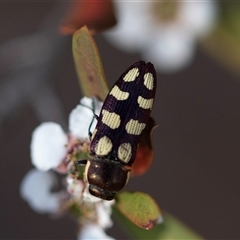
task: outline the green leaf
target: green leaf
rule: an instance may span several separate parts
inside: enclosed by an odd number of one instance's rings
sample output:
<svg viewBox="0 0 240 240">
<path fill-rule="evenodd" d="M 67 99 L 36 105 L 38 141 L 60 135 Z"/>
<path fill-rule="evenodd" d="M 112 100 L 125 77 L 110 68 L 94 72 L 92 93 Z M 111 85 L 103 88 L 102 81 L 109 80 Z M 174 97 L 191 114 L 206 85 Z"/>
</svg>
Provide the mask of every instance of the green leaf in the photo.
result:
<svg viewBox="0 0 240 240">
<path fill-rule="evenodd" d="M 88 28 L 85 26 L 80 29 L 74 33 L 72 43 L 72 47 L 75 66 L 79 80 L 79 81 L 83 95 L 89 97 L 96 96 L 100 100 L 104 101 L 105 98 L 109 90 L 102 65 L 101 59 L 95 42 L 89 32 Z"/>
<path fill-rule="evenodd" d="M 161 216 L 161 212 L 157 204 L 153 198 L 147 194 L 139 192 L 132 192 L 134 193 L 126 192 L 121 192 L 117 194 L 116 203 L 116 207 L 130 220 L 138 226 L 145 229 L 151 229 L 157 222 Z"/>
<path fill-rule="evenodd" d="M 115 207 L 113 209 L 113 214 L 120 222 L 123 227 L 129 234 L 133 239 L 145 239 L 143 240 L 150 239 L 152 240 L 157 239 L 191 239 L 204 239 L 184 224 L 169 214 L 165 212 L 163 212 L 163 223 L 155 225 L 155 227 L 149 230 L 145 230 L 141 228 L 138 227 L 130 221 Z"/>
</svg>

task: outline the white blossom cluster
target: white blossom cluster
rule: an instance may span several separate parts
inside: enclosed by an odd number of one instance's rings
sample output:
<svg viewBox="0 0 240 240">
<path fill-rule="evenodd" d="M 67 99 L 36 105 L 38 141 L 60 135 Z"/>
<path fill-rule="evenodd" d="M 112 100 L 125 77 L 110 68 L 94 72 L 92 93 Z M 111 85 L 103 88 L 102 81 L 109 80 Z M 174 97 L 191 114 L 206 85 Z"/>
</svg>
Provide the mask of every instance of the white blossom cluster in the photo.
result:
<svg viewBox="0 0 240 240">
<path fill-rule="evenodd" d="M 216 1 L 165 1 L 161 0 L 157 1 L 150 1 L 146 0 L 140 1 L 123 1 L 113 0 L 118 22 L 117 26 L 106 32 L 105 37 L 115 46 L 128 52 L 139 52 L 144 58 L 155 63 L 157 70 L 166 73 L 171 73 L 179 70 L 190 64 L 193 58 L 196 46 L 198 41 L 207 36 L 216 24 L 218 13 L 218 5 Z"/>
<path fill-rule="evenodd" d="M 104 229 L 112 227 L 111 212 L 111 207 L 114 201 L 104 201 L 91 195 L 88 191 L 88 184 L 82 180 L 74 178 L 69 172 L 69 154 L 78 148 L 78 143 L 89 143 L 89 127 L 94 117 L 93 110 L 93 102 L 94 104 L 94 113 L 98 115 L 102 107 L 102 103 L 96 99 L 84 97 L 77 106 L 70 114 L 69 119 L 69 131 L 67 134 L 58 123 L 48 122 L 43 123 L 34 130 L 30 146 L 31 158 L 32 164 L 36 167 L 27 173 L 22 182 L 20 188 L 20 193 L 23 199 L 27 201 L 31 208 L 37 212 L 42 214 L 46 213 L 57 214 L 61 209 L 65 203 L 67 194 L 67 200 L 74 201 L 80 206 L 89 207 L 94 210 L 94 220 L 82 219 L 80 230 L 77 239 L 113 239 L 105 233 Z M 63 174 L 64 173 L 66 188 L 58 192 L 52 192 L 53 187 L 58 183 L 56 174 L 51 169 Z M 95 118 L 90 131 L 93 131 L 96 125 L 96 120 Z"/>
</svg>

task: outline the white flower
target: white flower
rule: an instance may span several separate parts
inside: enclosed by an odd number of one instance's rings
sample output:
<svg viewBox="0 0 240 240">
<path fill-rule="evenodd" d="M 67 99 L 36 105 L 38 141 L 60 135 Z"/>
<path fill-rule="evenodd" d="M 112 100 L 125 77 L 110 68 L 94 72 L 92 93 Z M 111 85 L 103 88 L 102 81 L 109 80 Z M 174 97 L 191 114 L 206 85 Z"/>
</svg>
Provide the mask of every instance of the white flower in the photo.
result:
<svg viewBox="0 0 240 240">
<path fill-rule="evenodd" d="M 157 69 L 166 72 L 171 72 L 176 71 L 189 64 L 193 57 L 197 38 L 203 38 L 212 29 L 216 22 L 217 16 L 217 3 L 213 1 L 180 1 L 168 2 L 160 0 L 156 2 L 146 1 L 120 1 L 114 0 L 118 21 L 118 25 L 114 28 L 106 33 L 105 35 L 109 41 L 119 47 L 128 51 L 134 52 L 138 51 L 142 53 L 142 56 L 156 65 Z M 170 20 L 162 17 L 167 11 L 169 6 L 172 7 L 170 12 L 172 13 Z"/>
<path fill-rule="evenodd" d="M 57 167 L 62 161 L 67 151 L 66 145 L 68 141 L 68 137 L 67 136 L 59 124 L 51 122 L 45 122 L 40 125 L 35 129 L 33 133 L 30 147 L 31 155 L 31 160 L 34 166 L 38 169 L 42 171 L 48 171 L 49 169 Z"/>
<path fill-rule="evenodd" d="M 111 218 L 112 210 L 112 206 L 115 202 L 115 200 L 111 200 L 113 201 L 101 201 L 100 203 L 96 204 L 97 215 L 98 217 L 98 222 L 99 226 L 103 228 L 103 229 L 110 228 L 112 227 L 113 223 Z"/>
<path fill-rule="evenodd" d="M 68 152 L 69 148 L 76 141 L 69 142 L 69 138 L 59 124 L 51 122 L 45 122 L 38 126 L 33 132 L 30 146 L 31 156 L 31 160 L 33 164 L 38 170 L 43 171 L 47 171 L 51 169 L 56 168 L 61 165 L 66 156 Z M 71 137 L 82 139 L 88 138 L 88 131 L 90 123 L 94 119 L 91 130 L 92 132 L 96 124 L 96 120 L 94 116 L 93 112 L 98 115 L 100 111 L 103 103 L 94 98 L 89 98 L 85 97 L 81 99 L 81 100 L 79 105 L 70 113 L 69 120 L 69 128 Z M 94 100 L 94 108 L 92 111 L 92 104 Z"/>
<path fill-rule="evenodd" d="M 83 193 L 83 200 L 86 202 L 88 202 L 95 203 L 103 201 L 101 199 L 94 196 L 89 193 L 89 184 L 86 184 L 86 186 Z"/>
<path fill-rule="evenodd" d="M 22 181 L 20 188 L 20 193 L 21 197 L 27 201 L 31 208 L 37 212 L 42 214 L 47 213 L 54 213 L 59 209 L 60 203 L 60 193 L 51 193 L 52 188 L 57 184 L 57 179 L 53 172 L 41 172 L 35 169 L 32 169 L 27 173 Z"/>
<path fill-rule="evenodd" d="M 90 130 L 92 133 L 97 123 L 95 116 L 94 118 L 93 110 L 96 115 L 99 115 L 102 106 L 102 102 L 99 101 L 95 98 L 89 98 L 85 97 L 83 98 L 82 98 L 79 105 L 74 109 L 72 111 L 69 116 L 69 129 L 72 135 L 76 137 L 81 139 L 88 138 L 89 134 L 88 130 L 92 120 L 94 120 Z"/>
<path fill-rule="evenodd" d="M 67 176 L 66 180 L 67 184 L 67 191 L 72 195 L 75 197 L 80 198 L 82 197 L 83 189 L 84 189 L 84 185 L 83 181 L 74 179 L 72 177 L 68 176 Z"/>
<path fill-rule="evenodd" d="M 92 224 L 90 224 L 82 228 L 78 235 L 78 240 L 92 240 L 96 239 L 109 240 L 113 240 L 115 239 L 111 237 L 106 234 L 102 228 L 98 225 Z"/>
<path fill-rule="evenodd" d="M 83 209 L 82 214 L 78 219 L 80 224 L 84 226 L 78 236 L 78 239 L 114 239 L 105 234 L 104 229 L 112 227 L 111 212 L 112 214 L 111 206 L 116 201 L 105 201 L 90 194 L 88 190 L 89 185 L 83 180 L 75 179 L 74 172 L 70 171 L 66 178 L 66 189 L 58 193 L 52 193 L 51 190 L 57 182 L 55 176 L 52 172 L 43 172 L 53 168 L 58 169 L 67 169 L 64 173 L 69 171 L 68 160 L 75 156 L 81 149 L 85 150 L 84 145 L 88 146 L 84 140 L 88 137 L 89 126 L 94 119 L 90 132 L 96 126 L 96 120 L 94 114 L 99 114 L 103 103 L 95 99 L 87 98 L 83 98 L 80 103 L 71 113 L 69 119 L 69 127 L 70 131 L 69 136 L 65 133 L 59 124 L 50 122 L 44 123 L 35 129 L 32 135 L 31 150 L 31 154 L 32 162 L 41 172 L 35 169 L 29 171 L 22 181 L 20 189 L 20 194 L 34 210 L 40 213 L 55 213 L 59 210 L 65 209 L 69 204 L 64 203 L 76 203 L 80 211 Z"/>
</svg>

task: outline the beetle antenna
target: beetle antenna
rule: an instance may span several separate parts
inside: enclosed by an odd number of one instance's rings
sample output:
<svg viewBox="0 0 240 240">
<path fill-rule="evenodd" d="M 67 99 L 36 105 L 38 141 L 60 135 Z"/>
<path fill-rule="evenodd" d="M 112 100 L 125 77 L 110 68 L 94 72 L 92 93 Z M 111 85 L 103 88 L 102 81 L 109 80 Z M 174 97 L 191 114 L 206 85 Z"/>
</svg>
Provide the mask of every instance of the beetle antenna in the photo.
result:
<svg viewBox="0 0 240 240">
<path fill-rule="evenodd" d="M 98 121 L 99 116 L 96 114 L 95 113 L 95 101 L 93 96 L 92 99 L 92 107 L 87 106 L 87 105 L 81 103 L 81 102 L 78 104 L 87 108 L 92 111 L 93 115 L 93 117 L 89 126 L 88 131 L 89 138 L 91 141 L 92 134 L 91 130 L 90 130 L 94 121 L 95 117 Z"/>
<path fill-rule="evenodd" d="M 91 128 L 95 118 L 98 120 L 98 117 L 95 113 L 95 101 L 93 96 L 92 99 L 92 109 L 91 109 L 93 113 L 93 117 L 90 124 L 88 129 L 89 139 L 91 140 L 92 135 Z"/>
</svg>

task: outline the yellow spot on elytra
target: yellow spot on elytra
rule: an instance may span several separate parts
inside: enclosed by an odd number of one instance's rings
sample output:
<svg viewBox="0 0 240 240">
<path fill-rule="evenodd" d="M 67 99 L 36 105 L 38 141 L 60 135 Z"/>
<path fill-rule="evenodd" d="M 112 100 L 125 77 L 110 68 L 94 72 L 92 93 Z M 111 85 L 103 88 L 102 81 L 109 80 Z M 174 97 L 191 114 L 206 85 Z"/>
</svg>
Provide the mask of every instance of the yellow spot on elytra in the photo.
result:
<svg viewBox="0 0 240 240">
<path fill-rule="evenodd" d="M 123 162 L 128 163 L 131 158 L 132 154 L 132 149 L 131 144 L 127 143 L 123 143 L 119 146 L 118 151 L 118 158 L 123 161 Z"/>
<path fill-rule="evenodd" d="M 139 120 L 134 120 L 132 119 L 127 123 L 125 128 L 128 134 L 136 135 L 140 135 L 145 127 L 146 125 L 145 123 L 141 123 L 137 121 Z"/>
<path fill-rule="evenodd" d="M 151 109 L 153 104 L 153 98 L 149 99 L 146 99 L 140 96 L 139 96 L 137 100 L 140 107 L 144 109 Z"/>
<path fill-rule="evenodd" d="M 119 127 L 121 122 L 120 116 L 117 114 L 113 112 L 110 112 L 104 109 L 102 111 L 102 122 L 106 125 L 112 129 L 115 129 Z"/>
<path fill-rule="evenodd" d="M 129 93 L 127 92 L 125 92 L 119 89 L 119 88 L 116 84 L 111 91 L 110 94 L 111 95 L 112 95 L 118 100 L 123 101 L 121 100 L 125 100 L 129 97 Z"/>
<path fill-rule="evenodd" d="M 137 68 L 133 68 L 130 70 L 129 71 L 124 77 L 123 80 L 126 82 L 130 82 L 135 80 L 139 74 L 139 69 Z"/>
<path fill-rule="evenodd" d="M 104 156 L 109 154 L 112 148 L 112 143 L 110 139 L 108 137 L 104 136 L 105 137 L 100 138 L 99 142 L 97 143 L 95 147 L 95 151 L 96 155 L 100 156 Z"/>
<path fill-rule="evenodd" d="M 144 84 L 149 90 L 153 90 L 154 86 L 154 78 L 152 73 L 146 73 L 144 76 Z"/>
</svg>

